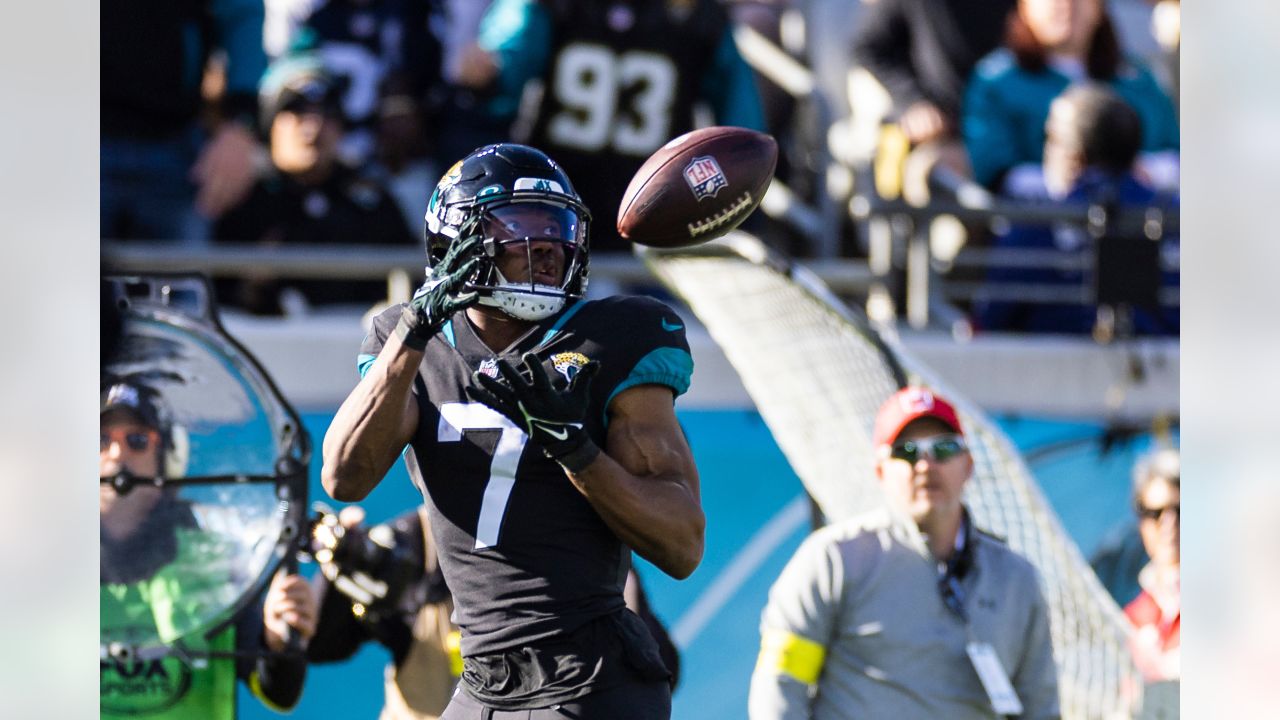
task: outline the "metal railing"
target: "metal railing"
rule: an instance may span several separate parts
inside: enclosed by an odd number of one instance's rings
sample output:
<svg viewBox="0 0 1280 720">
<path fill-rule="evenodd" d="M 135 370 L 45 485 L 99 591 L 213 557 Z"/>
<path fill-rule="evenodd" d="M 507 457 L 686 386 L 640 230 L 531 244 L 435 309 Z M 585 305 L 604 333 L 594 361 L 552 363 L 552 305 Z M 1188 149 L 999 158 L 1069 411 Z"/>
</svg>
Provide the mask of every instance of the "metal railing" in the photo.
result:
<svg viewBox="0 0 1280 720">
<path fill-rule="evenodd" d="M 923 328 L 929 323 L 931 286 L 937 273 L 929 239 L 930 223 L 941 216 L 994 228 L 1016 224 L 1036 226 L 1070 225 L 1082 229 L 1091 238 L 1144 238 L 1155 243 L 1179 230 L 1180 222 L 1178 207 L 1166 204 L 1108 206 L 1098 203 L 1024 201 L 997 197 L 976 184 L 939 168 L 930 176 L 931 197 L 927 203 L 916 205 L 899 198 L 886 199 L 874 192 L 856 192 L 849 203 L 850 217 L 863 222 L 868 230 L 868 268 L 873 277 L 867 309 L 881 321 L 892 320 L 897 311 L 890 297 L 900 264 L 906 320 L 912 327 Z M 1075 252 L 1030 248 L 997 248 L 971 247 L 961 249 L 947 265 L 982 270 L 996 268 L 1043 269 L 1088 273 L 1096 268 L 1096 252 Z M 1013 282 L 970 282 L 943 279 L 939 284 L 942 297 L 970 302 L 980 296 L 992 300 L 1032 303 L 1096 304 L 1096 296 L 1091 285 L 1051 286 Z M 1161 305 L 1178 305 L 1180 296 L 1176 288 L 1161 288 L 1158 294 Z"/>
<path fill-rule="evenodd" d="M 398 274 L 419 280 L 424 274 L 424 252 L 421 248 L 382 245 L 264 246 L 248 243 L 230 243 L 207 246 L 194 246 L 173 242 L 104 240 L 101 245 L 103 263 L 117 272 L 200 272 L 216 277 L 242 277 L 249 272 L 291 279 L 348 280 L 382 280 Z M 845 295 L 864 294 L 873 279 L 864 262 L 850 259 L 827 258 L 814 260 L 806 265 L 836 292 Z M 652 285 L 657 281 L 639 259 L 630 253 L 592 253 L 590 268 L 591 278 L 610 280 L 622 285 Z"/>
</svg>

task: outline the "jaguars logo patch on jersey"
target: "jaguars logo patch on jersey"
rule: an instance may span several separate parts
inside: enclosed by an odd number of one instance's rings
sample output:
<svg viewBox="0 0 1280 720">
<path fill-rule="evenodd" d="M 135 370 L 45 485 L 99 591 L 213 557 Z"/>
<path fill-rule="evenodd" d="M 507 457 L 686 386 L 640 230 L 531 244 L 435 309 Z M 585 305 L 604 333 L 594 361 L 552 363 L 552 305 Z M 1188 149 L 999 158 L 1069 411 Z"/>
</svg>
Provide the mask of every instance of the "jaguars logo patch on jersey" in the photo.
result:
<svg viewBox="0 0 1280 720">
<path fill-rule="evenodd" d="M 552 356 L 551 359 L 554 369 L 565 377 L 567 381 L 571 381 L 578 371 L 590 361 L 588 357 L 579 352 L 564 352 Z"/>
</svg>

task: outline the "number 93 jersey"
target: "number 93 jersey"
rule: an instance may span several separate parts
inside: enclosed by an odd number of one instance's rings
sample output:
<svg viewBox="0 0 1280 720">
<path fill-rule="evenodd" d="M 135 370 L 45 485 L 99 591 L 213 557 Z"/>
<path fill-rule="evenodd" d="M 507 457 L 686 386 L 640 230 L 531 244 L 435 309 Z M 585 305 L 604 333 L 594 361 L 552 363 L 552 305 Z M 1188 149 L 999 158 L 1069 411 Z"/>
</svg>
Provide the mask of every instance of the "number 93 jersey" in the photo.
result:
<svg viewBox="0 0 1280 720">
<path fill-rule="evenodd" d="M 404 456 L 411 478 L 424 494 L 445 580 L 453 593 L 464 655 L 477 655 L 523 646 L 570 632 L 592 620 L 624 608 L 622 592 L 631 552 L 612 532 L 559 467 L 507 417 L 469 397 L 465 391 L 475 371 L 495 375 L 498 357 L 517 366 L 522 354 L 534 351 L 553 381 L 568 381 L 585 363 L 598 360 L 601 369 L 592 382 L 585 430 L 605 453 L 609 402 L 619 393 L 637 385 L 656 384 L 671 388 L 674 398 L 688 389 L 693 366 L 682 320 L 668 306 L 647 297 L 614 297 L 595 301 L 579 301 L 537 324 L 510 347 L 496 353 L 479 340 L 464 312 L 456 314 L 428 344 L 413 388 L 419 410 L 418 428 Z M 358 363 L 363 376 L 397 323 L 403 306 L 394 306 L 378 316 L 365 340 Z"/>
<path fill-rule="evenodd" d="M 674 0 L 598 2 L 543 1 L 552 19 L 552 54 L 544 81 L 544 90 L 529 142 L 555 158 L 572 178 L 583 178 L 578 189 L 597 221 L 593 244 L 595 250 L 628 251 L 631 247 L 613 233 L 613 218 L 629 181 L 645 160 L 667 141 L 695 128 L 695 104 L 702 100 L 717 51 L 731 27 L 726 12 L 716 0 Z"/>
</svg>

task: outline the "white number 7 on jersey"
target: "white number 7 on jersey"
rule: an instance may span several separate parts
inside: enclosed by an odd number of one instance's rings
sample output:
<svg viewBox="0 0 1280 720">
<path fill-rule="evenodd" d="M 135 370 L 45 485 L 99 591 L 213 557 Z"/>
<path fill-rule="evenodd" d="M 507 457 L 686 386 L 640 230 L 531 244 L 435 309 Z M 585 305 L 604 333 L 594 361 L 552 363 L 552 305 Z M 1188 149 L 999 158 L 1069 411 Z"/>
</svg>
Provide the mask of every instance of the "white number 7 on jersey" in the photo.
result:
<svg viewBox="0 0 1280 720">
<path fill-rule="evenodd" d="M 507 505 L 514 485 L 517 467 L 528 438 L 527 434 L 506 417 L 485 405 L 477 403 L 446 403 L 440 406 L 441 415 L 438 432 L 438 442 L 461 442 L 463 430 L 500 430 L 501 434 L 491 460 L 489 477 L 485 487 L 475 534 L 475 550 L 485 549 L 496 545 Z"/>
</svg>

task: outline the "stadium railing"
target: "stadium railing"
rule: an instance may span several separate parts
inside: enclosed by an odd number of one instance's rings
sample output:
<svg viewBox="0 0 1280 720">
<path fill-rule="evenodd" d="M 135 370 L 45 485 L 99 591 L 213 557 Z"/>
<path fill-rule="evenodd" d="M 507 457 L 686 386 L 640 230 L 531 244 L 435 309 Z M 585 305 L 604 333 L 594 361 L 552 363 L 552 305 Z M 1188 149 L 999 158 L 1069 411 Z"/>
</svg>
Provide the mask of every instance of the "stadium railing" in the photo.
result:
<svg viewBox="0 0 1280 720">
<path fill-rule="evenodd" d="M 848 204 L 849 215 L 868 229 L 868 269 L 873 277 L 868 311 L 883 319 L 895 285 L 902 284 L 906 319 L 913 328 L 925 327 L 937 305 L 929 300 L 939 295 L 948 300 L 972 301 L 980 295 L 988 299 L 1028 303 L 1098 304 L 1096 289 L 1088 275 L 1098 263 L 1097 243 L 1086 253 L 1032 248 L 965 247 L 942 261 L 933 253 L 929 235 L 933 220 L 950 217 L 960 222 L 1002 231 L 1013 223 L 1034 226 L 1066 225 L 1081 229 L 1091 238 L 1143 238 L 1154 243 L 1179 232 L 1180 218 L 1177 206 L 1168 204 L 1121 205 L 1015 200 L 994 196 L 981 187 L 944 170 L 935 170 L 930 178 L 931 196 L 927 203 L 914 204 L 902 198 L 886 199 L 874 190 L 855 192 Z M 944 278 L 942 270 L 970 269 L 981 273 L 994 268 L 1050 269 L 1083 271 L 1087 279 L 1079 285 L 1046 286 L 1024 283 Z M 1159 304 L 1177 307 L 1180 296 L 1175 288 L 1160 288 Z M 1161 270 L 1177 270 L 1166 265 L 1169 261 L 1161 255 Z M 933 293 L 930 285 L 937 280 L 940 293 Z"/>
</svg>

